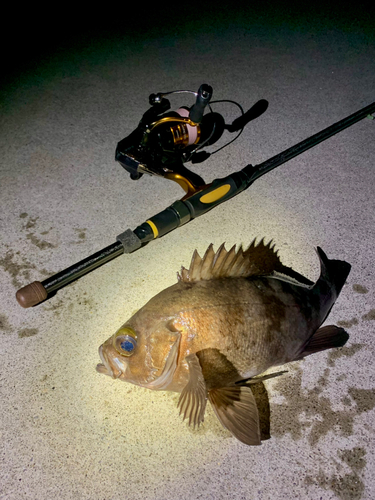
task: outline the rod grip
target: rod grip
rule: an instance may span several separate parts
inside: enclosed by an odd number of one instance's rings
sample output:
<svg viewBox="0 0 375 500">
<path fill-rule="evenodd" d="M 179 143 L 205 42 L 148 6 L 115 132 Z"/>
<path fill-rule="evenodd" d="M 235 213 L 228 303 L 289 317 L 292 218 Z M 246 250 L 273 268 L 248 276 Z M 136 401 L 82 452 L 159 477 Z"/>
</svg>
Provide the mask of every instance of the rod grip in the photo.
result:
<svg viewBox="0 0 375 500">
<path fill-rule="evenodd" d="M 47 298 L 48 294 L 42 283 L 38 281 L 35 281 L 23 287 L 16 292 L 16 298 L 19 304 L 24 308 L 28 308 L 36 305 L 43 301 Z"/>
</svg>

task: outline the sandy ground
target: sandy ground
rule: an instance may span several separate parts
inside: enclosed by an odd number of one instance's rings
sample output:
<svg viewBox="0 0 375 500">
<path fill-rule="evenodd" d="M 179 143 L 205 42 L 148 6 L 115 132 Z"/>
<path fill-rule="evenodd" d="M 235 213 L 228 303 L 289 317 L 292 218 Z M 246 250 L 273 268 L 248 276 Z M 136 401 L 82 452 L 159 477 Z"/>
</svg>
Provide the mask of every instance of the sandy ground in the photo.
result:
<svg viewBox="0 0 375 500">
<path fill-rule="evenodd" d="M 268 110 L 247 125 L 239 139 L 206 161 L 191 168 L 209 181 L 265 160 L 374 101 L 375 40 L 370 13 L 333 11 L 297 12 L 291 8 L 252 9 L 240 6 L 182 12 L 150 13 L 131 19 L 115 11 L 107 30 L 59 24 L 29 26 L 27 14 L 17 32 L 24 46 L 20 51 L 9 41 L 1 91 L 0 340 L 1 442 L 0 499 L 160 500 L 165 499 L 375 499 L 374 410 L 375 403 L 374 334 L 375 121 L 363 120 L 256 181 L 245 193 L 134 253 L 116 259 L 65 288 L 49 300 L 33 308 L 24 310 L 15 301 L 15 290 L 34 280 L 42 280 L 114 242 L 117 234 L 136 227 L 183 195 L 178 184 L 148 175 L 134 182 L 114 159 L 115 144 L 133 130 L 147 107 L 149 93 L 181 89 L 197 90 L 202 83 L 212 84 L 215 99 L 234 99 L 247 110 L 261 99 L 268 101 Z M 178 394 L 151 391 L 110 379 L 96 372 L 99 345 L 154 294 L 175 282 L 180 265 L 188 265 L 194 248 L 203 252 L 209 243 L 248 244 L 255 236 L 274 240 L 283 262 L 315 281 L 320 271 L 314 247 L 321 246 L 329 257 L 350 261 L 352 270 L 328 322 L 345 326 L 351 337 L 343 349 L 315 355 L 286 367 L 288 373 L 259 387 L 257 396 L 269 435 L 258 448 L 243 445 L 224 430 L 209 407 L 204 424 L 195 431 L 179 418 L 176 406 Z M 239 114 L 233 105 L 214 106 L 230 124 Z M 171 97 L 172 109 L 193 104 L 187 95 Z M 227 132 L 220 145 L 235 137 Z"/>
</svg>

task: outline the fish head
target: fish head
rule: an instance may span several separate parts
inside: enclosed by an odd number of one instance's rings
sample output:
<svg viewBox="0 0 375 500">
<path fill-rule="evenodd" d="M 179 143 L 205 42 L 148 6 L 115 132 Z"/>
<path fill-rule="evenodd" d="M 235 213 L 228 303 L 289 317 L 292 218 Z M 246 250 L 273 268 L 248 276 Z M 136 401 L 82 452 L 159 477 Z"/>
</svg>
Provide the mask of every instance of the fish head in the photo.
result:
<svg viewBox="0 0 375 500">
<path fill-rule="evenodd" d="M 171 383 L 176 370 L 181 336 L 179 332 L 173 325 L 173 318 L 147 314 L 147 310 L 143 315 L 142 310 L 120 328 L 99 347 L 99 353 L 102 363 L 97 365 L 97 372 L 150 389 L 161 390 L 166 390 Z"/>
</svg>

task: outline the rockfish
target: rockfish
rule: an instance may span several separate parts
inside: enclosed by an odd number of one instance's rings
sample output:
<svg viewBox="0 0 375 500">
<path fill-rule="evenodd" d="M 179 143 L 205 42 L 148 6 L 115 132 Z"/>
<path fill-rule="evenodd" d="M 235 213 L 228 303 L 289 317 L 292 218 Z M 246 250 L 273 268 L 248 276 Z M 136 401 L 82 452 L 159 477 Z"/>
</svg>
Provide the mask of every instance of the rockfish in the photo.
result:
<svg viewBox="0 0 375 500">
<path fill-rule="evenodd" d="M 97 372 L 150 389 L 180 392 L 179 404 L 181 414 L 195 426 L 203 422 L 208 398 L 220 422 L 240 441 L 249 445 L 260 444 L 259 417 L 254 397 L 248 384 L 257 380 L 252 378 L 274 366 L 278 366 L 326 349 L 344 346 L 349 336 L 343 329 L 333 325 L 321 327 L 339 294 L 350 271 L 350 264 L 337 260 L 329 260 L 321 248 L 317 248 L 321 269 L 320 276 L 315 284 L 290 268 L 282 264 L 273 244 L 253 241 L 247 250 L 232 248 L 227 252 L 223 243 L 215 254 L 211 243 L 202 259 L 195 250 L 189 269 L 181 268 L 177 283 L 157 294 L 137 312 L 98 349 L 102 363 L 97 365 Z"/>
</svg>

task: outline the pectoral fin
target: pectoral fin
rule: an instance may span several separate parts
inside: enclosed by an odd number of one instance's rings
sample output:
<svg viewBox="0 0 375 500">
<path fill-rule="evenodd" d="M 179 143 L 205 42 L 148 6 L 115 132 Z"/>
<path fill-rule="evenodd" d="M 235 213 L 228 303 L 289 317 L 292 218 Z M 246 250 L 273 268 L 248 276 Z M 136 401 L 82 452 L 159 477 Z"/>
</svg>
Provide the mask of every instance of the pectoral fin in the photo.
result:
<svg viewBox="0 0 375 500">
<path fill-rule="evenodd" d="M 186 360 L 189 366 L 189 382 L 182 391 L 178 402 L 178 406 L 180 409 L 180 414 L 183 413 L 183 421 L 187 418 L 189 419 L 189 425 L 198 426 L 203 422 L 207 399 L 207 392 L 206 385 L 199 360 L 196 354 L 191 354 L 186 357 Z"/>
<path fill-rule="evenodd" d="M 245 386 L 236 386 L 209 390 L 209 399 L 216 414 L 221 424 L 231 432 L 237 439 L 246 444 L 251 445 L 261 445 L 259 418 L 258 411 L 254 397 L 250 388 Z"/>
</svg>

